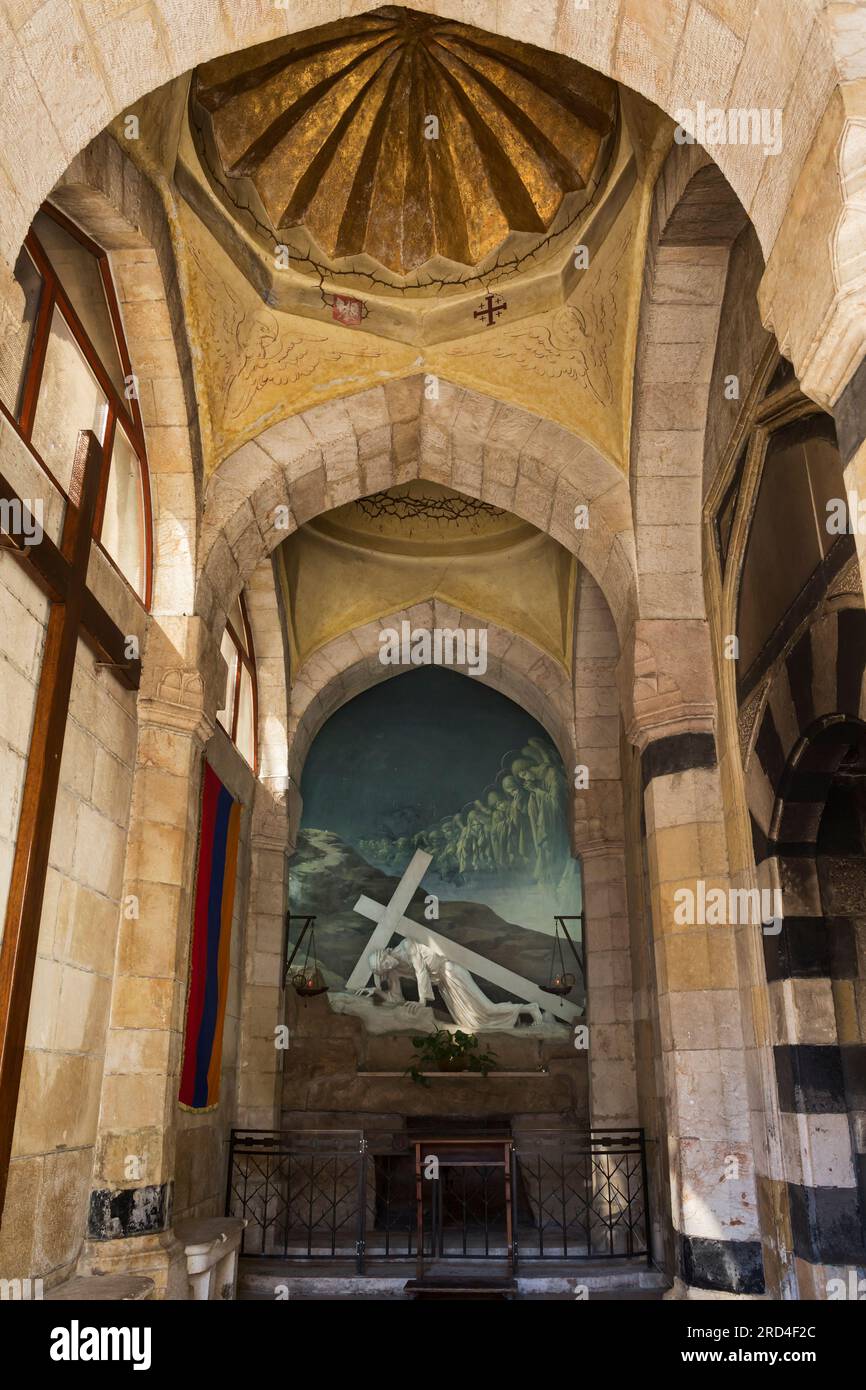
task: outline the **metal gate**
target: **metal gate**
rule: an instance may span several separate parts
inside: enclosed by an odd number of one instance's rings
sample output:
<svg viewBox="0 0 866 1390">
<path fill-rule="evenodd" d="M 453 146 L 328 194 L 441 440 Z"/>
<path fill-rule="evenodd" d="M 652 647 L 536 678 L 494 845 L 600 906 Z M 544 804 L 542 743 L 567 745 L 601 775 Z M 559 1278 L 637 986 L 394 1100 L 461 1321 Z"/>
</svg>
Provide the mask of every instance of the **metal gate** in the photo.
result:
<svg viewBox="0 0 866 1390">
<path fill-rule="evenodd" d="M 529 1138 L 412 1139 L 404 1131 L 296 1130 L 233 1130 L 231 1134 L 226 1201 L 226 1213 L 247 1219 L 241 1254 L 294 1261 L 353 1260 L 362 1273 L 367 1259 L 476 1259 L 506 1261 L 546 1259 L 650 1258 L 645 1146 L 642 1129 L 535 1133 Z"/>
</svg>

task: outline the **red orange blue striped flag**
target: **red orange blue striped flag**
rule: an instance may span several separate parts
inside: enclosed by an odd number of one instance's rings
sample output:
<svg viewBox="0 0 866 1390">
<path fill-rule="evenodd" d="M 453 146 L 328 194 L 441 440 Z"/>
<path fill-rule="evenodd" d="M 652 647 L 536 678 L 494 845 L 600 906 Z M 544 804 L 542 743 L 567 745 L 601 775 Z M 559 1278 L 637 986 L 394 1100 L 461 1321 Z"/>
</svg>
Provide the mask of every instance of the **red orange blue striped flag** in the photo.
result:
<svg viewBox="0 0 866 1390">
<path fill-rule="evenodd" d="M 218 1102 L 224 1024 L 229 978 L 231 930 L 236 878 L 241 807 L 208 764 L 204 766 L 202 808 L 192 932 L 184 1050 L 179 1101 L 184 1107 L 196 1110 L 210 1109 Z"/>
</svg>

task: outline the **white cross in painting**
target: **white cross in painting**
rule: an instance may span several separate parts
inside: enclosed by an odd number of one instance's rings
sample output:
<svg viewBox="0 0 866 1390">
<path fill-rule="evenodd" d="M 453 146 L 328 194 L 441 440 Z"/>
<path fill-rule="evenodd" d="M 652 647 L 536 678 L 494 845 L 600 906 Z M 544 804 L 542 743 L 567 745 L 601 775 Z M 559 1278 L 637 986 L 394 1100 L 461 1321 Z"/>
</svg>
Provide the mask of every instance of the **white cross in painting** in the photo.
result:
<svg viewBox="0 0 866 1390">
<path fill-rule="evenodd" d="M 378 913 L 374 919 L 378 923 L 345 986 L 349 991 L 361 989 L 365 986 L 370 974 L 369 957 L 372 952 L 387 948 L 395 931 L 402 935 L 399 925 L 403 919 L 403 915 L 432 861 L 432 856 L 417 849 L 386 907 L 375 903 Z M 370 901 L 362 897 L 355 906 L 355 910 L 369 917 L 370 912 L 363 912 L 361 903 Z"/>
<path fill-rule="evenodd" d="M 345 986 L 349 991 L 363 989 L 370 975 L 369 957 L 374 951 L 387 948 L 394 933 L 433 948 L 448 959 L 462 966 L 472 974 L 497 985 L 522 1000 L 538 1003 L 549 1012 L 570 1024 L 583 1018 L 583 1009 L 565 999 L 546 993 L 540 986 L 423 926 L 406 917 L 404 912 L 432 861 L 431 856 L 420 850 L 415 853 L 388 904 L 384 906 L 362 894 L 353 910 L 378 923 Z"/>
</svg>

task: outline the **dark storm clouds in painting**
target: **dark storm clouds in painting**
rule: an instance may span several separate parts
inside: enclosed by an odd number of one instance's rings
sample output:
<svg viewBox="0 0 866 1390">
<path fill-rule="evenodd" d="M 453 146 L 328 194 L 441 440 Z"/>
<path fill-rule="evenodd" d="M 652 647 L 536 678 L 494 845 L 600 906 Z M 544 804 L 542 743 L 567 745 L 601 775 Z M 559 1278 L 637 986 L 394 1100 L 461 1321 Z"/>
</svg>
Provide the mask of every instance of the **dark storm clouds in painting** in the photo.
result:
<svg viewBox="0 0 866 1390">
<path fill-rule="evenodd" d="M 357 848 L 363 839 L 412 835 L 473 801 L 496 776 L 504 753 L 520 750 L 532 736 L 551 742 L 537 721 L 504 696 L 469 677 L 433 666 L 396 676 L 352 699 L 329 719 L 311 746 L 302 777 L 303 826 L 332 830 Z"/>
</svg>

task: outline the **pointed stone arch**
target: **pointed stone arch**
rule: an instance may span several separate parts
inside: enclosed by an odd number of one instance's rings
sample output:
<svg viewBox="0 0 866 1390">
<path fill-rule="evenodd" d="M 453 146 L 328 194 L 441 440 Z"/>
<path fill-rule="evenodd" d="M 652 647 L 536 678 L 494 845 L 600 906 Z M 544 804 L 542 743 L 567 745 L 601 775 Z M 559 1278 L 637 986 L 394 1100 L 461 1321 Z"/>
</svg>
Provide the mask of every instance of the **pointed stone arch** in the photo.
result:
<svg viewBox="0 0 866 1390">
<path fill-rule="evenodd" d="M 306 755 L 319 730 L 338 708 L 374 685 L 414 668 L 382 665 L 380 633 L 408 621 L 413 628 L 486 629 L 488 654 L 487 669 L 476 678 L 523 708 L 544 727 L 556 745 L 567 769 L 575 757 L 575 729 L 571 682 L 566 670 L 528 639 L 491 622 L 457 610 L 435 597 L 342 634 L 314 652 L 294 675 L 288 700 L 287 765 L 290 778 L 297 787 Z"/>
<path fill-rule="evenodd" d="M 421 375 L 376 387 L 340 401 L 320 406 L 276 424 L 224 461 L 210 479 L 206 493 L 196 611 L 219 632 L 228 607 L 256 565 L 298 526 L 324 511 L 417 477 L 439 482 L 512 512 L 552 536 L 581 561 L 605 594 L 621 637 L 629 630 L 635 607 L 634 554 L 628 488 L 623 474 L 582 439 L 562 427 L 518 407 L 440 379 L 439 400 L 426 400 Z M 590 521 L 587 529 L 575 528 L 575 507 L 588 503 Z"/>
</svg>

